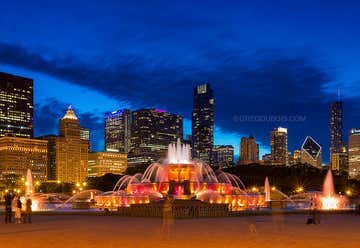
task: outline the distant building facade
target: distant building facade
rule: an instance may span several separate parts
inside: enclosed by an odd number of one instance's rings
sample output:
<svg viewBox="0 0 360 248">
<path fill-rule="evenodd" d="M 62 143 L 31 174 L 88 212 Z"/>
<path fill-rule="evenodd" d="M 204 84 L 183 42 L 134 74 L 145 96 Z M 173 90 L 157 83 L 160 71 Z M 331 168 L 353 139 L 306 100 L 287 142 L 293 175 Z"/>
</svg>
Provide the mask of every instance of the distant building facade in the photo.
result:
<svg viewBox="0 0 360 248">
<path fill-rule="evenodd" d="M 308 136 L 307 136 L 301 148 L 301 162 L 305 164 L 308 164 L 320 169 L 322 168 L 322 148 L 312 137 Z"/>
<path fill-rule="evenodd" d="M 192 136 L 193 142 L 192 153 L 194 158 L 197 158 L 208 164 L 213 165 L 213 159 L 214 133 L 214 100 L 213 91 L 210 86 L 210 84 L 205 84 L 194 87 L 194 103 L 192 115 Z"/>
<path fill-rule="evenodd" d="M 84 182 L 88 174 L 88 163 L 89 141 L 82 139 L 80 130 L 81 128 L 78 119 L 70 106 L 61 120 L 60 118 L 59 127 L 59 136 L 49 135 L 40 137 L 41 139 L 48 140 L 48 164 L 50 180 L 57 180 L 68 183 L 75 183 Z"/>
<path fill-rule="evenodd" d="M 271 133 L 270 138 L 271 156 L 272 164 L 287 165 L 288 165 L 288 135 L 287 128 L 286 128 L 279 127 L 274 129 Z"/>
<path fill-rule="evenodd" d="M 132 112 L 131 139 L 131 144 L 132 148 L 129 154 L 129 165 L 140 163 L 153 162 L 165 157 L 169 144 L 176 142 L 178 138 L 182 139 L 183 133 L 183 120 L 181 116 L 158 109 L 140 109 Z"/>
<path fill-rule="evenodd" d="M 288 158 L 289 165 L 295 165 L 301 162 L 301 150 L 294 150 L 292 157 L 290 153 L 289 155 Z"/>
<path fill-rule="evenodd" d="M 89 158 L 88 162 L 89 170 L 89 177 L 99 177 L 104 175 L 108 173 L 117 174 L 124 174 L 126 170 L 127 166 L 127 153 L 111 152 L 91 152 L 93 153 L 89 153 Z"/>
<path fill-rule="evenodd" d="M 39 181 L 46 181 L 47 177 L 47 141 L 35 139 L 14 137 L 0 137 L 0 180 L 10 180 L 14 183 L 22 177 L 26 177 L 27 169 L 31 169 L 33 176 L 34 180 Z"/>
<path fill-rule="evenodd" d="M 348 146 L 349 144 L 348 151 L 348 158 L 349 164 L 348 162 L 349 168 L 349 177 L 352 178 L 360 178 L 360 128 L 353 128 L 349 130 Z"/>
<path fill-rule="evenodd" d="M 32 138 L 33 136 L 33 80 L 31 79 L 0 72 L 0 137 L 5 136 L 9 136 L 27 138 Z"/>
<path fill-rule="evenodd" d="M 347 148 L 345 145 L 343 145 L 341 151 L 337 153 L 331 153 L 330 161 L 331 167 L 331 171 L 332 169 L 335 173 L 340 174 L 348 175 L 349 171 L 349 160 Z"/>
<path fill-rule="evenodd" d="M 272 158 L 271 154 L 264 154 L 262 157 L 262 161 L 259 161 L 260 164 L 269 165 L 273 164 L 272 163 Z"/>
<path fill-rule="evenodd" d="M 241 139 L 240 146 L 240 150 L 239 154 L 240 154 L 238 163 L 240 164 L 244 164 L 257 163 L 259 160 L 259 145 L 256 143 L 255 138 L 251 135 L 248 137 L 242 137 Z"/>
<path fill-rule="evenodd" d="M 110 112 L 106 112 L 104 116 L 105 126 L 105 151 L 116 151 L 124 153 L 128 153 L 131 148 L 131 129 L 130 114 L 130 110 L 126 109 L 122 109 L 124 110 L 119 110 Z"/>
<path fill-rule="evenodd" d="M 57 179 L 56 164 L 56 158 L 57 152 L 60 148 L 61 147 L 57 147 L 57 143 L 56 143 L 58 136 L 54 135 L 44 135 L 46 136 L 37 137 L 40 139 L 45 140 L 48 142 L 48 146 L 47 151 L 48 151 L 47 156 L 47 179 L 50 180 L 55 180 Z"/>
<path fill-rule="evenodd" d="M 214 164 L 223 167 L 221 166 L 226 166 L 233 165 L 234 163 L 234 147 L 231 145 L 215 145 L 213 151 L 214 153 L 213 158 L 214 156 Z"/>
</svg>

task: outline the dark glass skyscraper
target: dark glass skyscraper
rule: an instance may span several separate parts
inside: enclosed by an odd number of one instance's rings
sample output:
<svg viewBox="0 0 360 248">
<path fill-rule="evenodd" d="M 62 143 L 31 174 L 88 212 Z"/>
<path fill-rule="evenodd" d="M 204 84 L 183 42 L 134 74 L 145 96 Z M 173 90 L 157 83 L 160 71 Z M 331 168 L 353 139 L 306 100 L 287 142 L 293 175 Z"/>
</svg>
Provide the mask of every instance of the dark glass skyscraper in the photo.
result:
<svg viewBox="0 0 360 248">
<path fill-rule="evenodd" d="M 335 153 L 339 153 L 341 152 L 342 144 L 342 104 L 341 100 L 336 102 L 330 104 L 330 154 Z"/>
<path fill-rule="evenodd" d="M 131 134 L 130 117 L 130 110 L 126 109 L 122 109 L 124 110 L 119 110 L 111 112 L 106 112 L 104 116 L 105 122 L 105 150 L 111 150 L 128 153 L 130 151 L 131 141 L 130 132 Z"/>
<path fill-rule="evenodd" d="M 322 168 L 322 148 L 311 136 L 307 136 L 301 148 L 301 161 L 302 163 L 311 165 L 318 168 Z"/>
<path fill-rule="evenodd" d="M 132 150 L 129 155 L 129 164 L 150 161 L 155 161 L 163 157 L 166 153 L 169 144 L 175 142 L 178 138 L 182 139 L 183 133 L 183 124 L 182 117 L 178 115 L 166 112 L 166 111 L 158 109 L 143 109 L 132 112 L 131 137 Z"/>
<path fill-rule="evenodd" d="M 33 80 L 31 79 L 0 72 L 0 136 L 13 136 L 27 138 L 33 137 Z"/>
<path fill-rule="evenodd" d="M 192 126 L 193 148 L 192 146 L 193 157 L 200 159 L 206 163 L 212 165 L 213 163 L 214 124 L 214 99 L 213 92 L 209 84 L 205 84 L 194 87 L 194 105 L 192 115 Z"/>
</svg>

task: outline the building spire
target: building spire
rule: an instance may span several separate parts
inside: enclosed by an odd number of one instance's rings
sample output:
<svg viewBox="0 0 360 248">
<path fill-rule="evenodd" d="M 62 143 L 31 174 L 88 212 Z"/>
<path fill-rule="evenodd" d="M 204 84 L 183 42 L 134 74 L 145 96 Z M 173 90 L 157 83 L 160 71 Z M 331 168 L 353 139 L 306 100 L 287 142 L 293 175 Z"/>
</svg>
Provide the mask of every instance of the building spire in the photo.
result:
<svg viewBox="0 0 360 248">
<path fill-rule="evenodd" d="M 337 93 L 339 103 L 341 100 L 341 95 L 340 88 L 338 88 Z"/>
<path fill-rule="evenodd" d="M 76 120 L 78 119 L 74 112 L 72 108 L 72 105 L 69 105 L 67 110 L 63 118 L 61 119 L 71 119 Z"/>
</svg>

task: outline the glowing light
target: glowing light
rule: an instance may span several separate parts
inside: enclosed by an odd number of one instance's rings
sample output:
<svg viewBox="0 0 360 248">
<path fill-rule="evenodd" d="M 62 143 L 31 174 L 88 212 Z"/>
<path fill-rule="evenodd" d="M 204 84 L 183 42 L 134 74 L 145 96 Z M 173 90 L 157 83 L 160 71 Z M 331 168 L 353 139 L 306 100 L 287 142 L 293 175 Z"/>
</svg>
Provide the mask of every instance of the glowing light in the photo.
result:
<svg viewBox="0 0 360 248">
<path fill-rule="evenodd" d="M 39 210 L 39 202 L 36 200 L 32 200 L 32 206 L 31 206 L 33 211 L 35 211 Z"/>
<path fill-rule="evenodd" d="M 352 194 L 351 190 L 346 190 L 345 194 L 346 192 L 346 195 L 351 196 Z"/>
<path fill-rule="evenodd" d="M 338 209 L 338 205 L 339 201 L 337 198 L 333 197 L 324 197 L 322 198 L 321 199 L 322 205 L 322 209 L 327 210 L 329 210 Z"/>
<path fill-rule="evenodd" d="M 257 192 L 258 190 L 258 188 L 256 187 L 252 187 L 252 189 L 250 189 L 254 192 Z"/>
<path fill-rule="evenodd" d="M 276 189 L 276 187 L 274 186 L 270 189 L 273 191 L 277 190 Z"/>
<path fill-rule="evenodd" d="M 302 188 L 301 186 L 297 188 L 296 191 L 298 193 L 303 192 L 304 191 L 303 186 Z"/>
</svg>

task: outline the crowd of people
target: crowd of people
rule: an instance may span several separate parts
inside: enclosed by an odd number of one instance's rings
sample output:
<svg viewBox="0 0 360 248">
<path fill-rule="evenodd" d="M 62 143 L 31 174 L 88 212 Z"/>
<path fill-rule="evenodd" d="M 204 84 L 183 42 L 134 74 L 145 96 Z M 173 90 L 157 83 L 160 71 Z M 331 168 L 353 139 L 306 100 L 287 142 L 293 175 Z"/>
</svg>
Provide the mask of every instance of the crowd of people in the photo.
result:
<svg viewBox="0 0 360 248">
<path fill-rule="evenodd" d="M 13 220 L 13 214 L 14 212 L 15 222 L 16 224 L 27 223 L 32 223 L 31 214 L 32 216 L 32 201 L 30 197 L 31 196 L 26 196 L 25 201 L 21 201 L 24 200 L 18 195 L 16 195 L 12 192 L 8 192 L 5 196 L 5 222 L 6 224 L 10 223 L 14 223 Z"/>
</svg>

